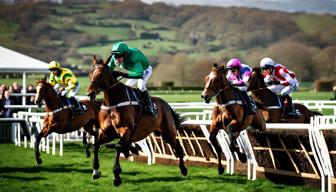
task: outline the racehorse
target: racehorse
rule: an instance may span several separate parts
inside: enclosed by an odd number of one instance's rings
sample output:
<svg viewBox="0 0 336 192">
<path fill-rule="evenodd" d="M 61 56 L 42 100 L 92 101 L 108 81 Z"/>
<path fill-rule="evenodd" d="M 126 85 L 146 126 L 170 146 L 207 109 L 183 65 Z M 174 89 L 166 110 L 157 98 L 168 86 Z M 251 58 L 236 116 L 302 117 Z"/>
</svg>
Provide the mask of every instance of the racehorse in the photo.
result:
<svg viewBox="0 0 336 192">
<path fill-rule="evenodd" d="M 283 104 L 279 96 L 266 87 L 262 73 L 260 68 L 253 68 L 251 75 L 248 82 L 248 91 L 251 91 L 254 98 L 257 102 L 257 106 L 262 109 L 262 113 L 264 118 L 267 123 L 277 123 L 281 122 L 286 123 L 309 123 L 312 116 L 317 115 L 322 115 L 320 112 L 311 111 L 305 106 L 301 104 L 295 103 L 294 105 L 296 109 L 300 111 L 301 115 L 299 118 L 287 116 L 283 114 Z"/>
<path fill-rule="evenodd" d="M 95 145 L 94 150 L 98 151 L 101 144 L 120 138 L 119 142 L 116 146 L 116 153 L 114 167 L 113 171 L 114 175 L 114 185 L 118 187 L 121 183 L 120 173 L 122 172 L 119 161 L 119 159 L 121 152 L 128 158 L 131 143 L 144 139 L 151 133 L 155 131 L 160 133 L 165 142 L 169 144 L 174 149 L 175 153 L 179 159 L 179 167 L 183 176 L 187 175 L 187 170 L 184 164 L 183 157 L 184 156 L 182 148 L 179 142 L 176 138 L 176 132 L 180 127 L 183 120 L 170 106 L 167 102 L 157 97 L 152 97 L 152 101 L 156 105 L 157 113 L 155 117 L 144 114 L 144 108 L 139 104 L 141 100 L 135 99 L 141 97 L 141 95 L 138 91 L 122 83 L 117 79 L 120 72 L 110 70 L 107 65 L 107 61 L 98 60 L 94 55 L 93 63 L 93 67 L 90 73 L 90 84 L 87 90 L 87 95 L 93 97 L 100 92 L 103 91 L 103 104 L 99 113 L 99 120 L 100 126 L 97 143 Z M 93 178 L 95 179 L 100 177 L 98 156 L 95 156 L 93 163 Z"/>
<path fill-rule="evenodd" d="M 98 113 L 100 109 L 99 104 L 96 104 L 87 100 L 81 100 L 80 103 L 86 106 L 87 110 L 82 114 L 75 114 L 70 107 L 64 105 L 61 99 L 53 88 L 50 84 L 46 82 L 46 77 L 43 79 L 38 81 L 36 88 L 35 103 L 40 106 L 42 105 L 42 100 L 45 100 L 45 109 L 46 115 L 44 119 L 43 127 L 40 133 L 36 136 L 35 147 L 35 157 L 37 164 L 42 164 L 42 160 L 40 157 L 39 147 L 40 141 L 42 137 L 47 137 L 51 133 L 55 132 L 61 134 L 72 132 L 78 130 L 83 127 L 85 131 L 94 136 L 96 141 L 97 133 L 92 126 L 95 126 L 97 130 L 99 125 L 98 120 Z M 85 134 L 83 136 L 83 144 L 85 145 L 87 158 L 90 156 L 89 145 L 87 142 Z"/>
<path fill-rule="evenodd" d="M 240 133 L 240 132 L 244 130 L 250 125 L 254 128 L 262 132 L 266 130 L 266 125 L 261 113 L 261 111 L 257 109 L 254 115 L 248 115 L 245 102 L 240 93 L 240 90 L 236 88 L 227 80 L 226 75 L 227 70 L 224 65 L 218 65 L 216 62 L 212 67 L 210 74 L 205 77 L 205 85 L 204 90 L 201 96 L 205 101 L 207 103 L 209 103 L 212 97 L 216 97 L 216 101 L 217 105 L 213 108 L 212 117 L 212 122 L 210 128 L 210 138 L 209 138 L 217 153 L 218 163 L 218 170 L 219 174 L 223 174 L 224 169 L 221 163 L 221 154 L 222 150 L 217 141 L 216 137 L 220 129 L 225 129 L 229 136 L 230 142 L 230 148 L 231 152 L 236 152 L 241 162 L 246 162 L 246 156 L 242 153 L 241 153 L 236 145 L 236 140 Z"/>
</svg>

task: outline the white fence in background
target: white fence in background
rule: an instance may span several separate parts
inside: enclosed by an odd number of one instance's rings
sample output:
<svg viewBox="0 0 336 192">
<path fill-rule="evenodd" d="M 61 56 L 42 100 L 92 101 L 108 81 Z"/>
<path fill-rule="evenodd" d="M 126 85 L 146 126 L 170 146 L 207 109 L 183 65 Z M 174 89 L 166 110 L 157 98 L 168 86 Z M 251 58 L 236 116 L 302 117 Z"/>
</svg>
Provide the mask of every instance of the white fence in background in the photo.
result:
<svg viewBox="0 0 336 192">
<path fill-rule="evenodd" d="M 328 116 L 314 117 L 310 124 L 267 124 L 267 129 L 303 129 L 308 131 L 309 135 L 309 141 L 318 170 L 321 176 L 321 191 L 323 192 L 327 189 L 328 192 L 332 192 L 336 181 L 333 170 L 328 149 L 323 134 L 323 130 L 336 130 L 336 101 L 320 101 L 310 100 L 308 101 L 293 101 L 305 105 L 310 109 L 315 109 L 321 111 L 326 110 L 332 110 L 334 115 Z M 199 102 L 191 102 L 189 103 L 169 103 L 173 108 L 181 113 L 187 120 L 184 124 L 191 124 L 200 125 L 203 134 L 209 143 L 209 133 L 207 127 L 211 122 L 211 110 L 215 103 L 206 104 Z M 19 123 L 14 124 L 14 139 L 15 145 L 34 148 L 35 139 L 36 133 L 42 130 L 44 113 L 18 112 L 15 117 L 19 119 L 26 119 L 30 127 L 31 137 L 29 142 L 26 137 L 21 138 L 21 128 Z M 59 146 L 59 154 L 63 156 L 63 143 L 66 141 L 82 141 L 83 133 L 79 131 L 75 131 L 64 135 L 52 133 L 46 138 L 41 140 L 40 150 L 50 153 L 50 147 L 53 155 L 55 155 L 58 144 Z M 247 178 L 255 181 L 258 165 L 254 155 L 253 148 L 250 142 L 246 131 L 242 131 L 237 141 L 240 149 L 246 153 L 248 159 L 247 164 Z M 234 174 L 235 159 L 238 159 L 229 151 L 229 142 L 228 137 L 225 131 L 221 131 L 217 137 L 226 159 L 226 170 L 228 174 Z M 142 149 L 144 155 L 148 156 L 148 164 L 155 163 L 155 157 L 165 155 L 163 151 L 159 154 L 153 152 L 153 148 L 159 148 L 151 144 L 150 140 L 156 137 L 152 133 L 149 137 L 141 141 L 137 142 Z M 160 143 L 153 143 L 159 147 Z M 173 155 L 169 158 L 175 158 Z M 181 137 L 179 133 L 178 137 Z M 186 157 L 187 159 L 192 157 Z"/>
</svg>

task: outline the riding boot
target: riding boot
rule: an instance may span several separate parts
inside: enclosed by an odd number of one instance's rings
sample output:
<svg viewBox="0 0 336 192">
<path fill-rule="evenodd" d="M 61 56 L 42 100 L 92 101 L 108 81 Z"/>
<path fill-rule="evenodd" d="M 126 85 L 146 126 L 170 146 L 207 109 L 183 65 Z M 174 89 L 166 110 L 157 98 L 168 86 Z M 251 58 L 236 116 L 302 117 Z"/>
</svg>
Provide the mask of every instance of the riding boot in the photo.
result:
<svg viewBox="0 0 336 192">
<path fill-rule="evenodd" d="M 61 100 L 61 101 L 63 104 L 63 106 L 69 106 L 70 105 L 67 98 L 65 97 L 67 96 L 59 96 Z"/>
<path fill-rule="evenodd" d="M 287 100 L 287 113 L 289 116 L 300 117 L 300 115 L 301 115 L 299 111 L 295 109 L 295 107 L 292 101 L 292 98 L 288 95 L 285 96 L 285 97 Z"/>
<path fill-rule="evenodd" d="M 75 97 L 71 97 L 69 98 L 73 106 L 74 110 L 76 113 L 80 113 L 84 111 L 83 110 L 81 106 Z"/>
<path fill-rule="evenodd" d="M 154 108 L 152 103 L 151 98 L 147 90 L 146 89 L 143 93 L 142 91 L 144 98 L 145 103 L 146 107 L 145 105 L 145 110 L 147 114 L 154 117 L 155 115 L 155 113 Z"/>
<path fill-rule="evenodd" d="M 254 115 L 256 112 L 256 105 L 253 100 L 250 96 L 248 96 L 247 92 L 243 91 L 241 92 L 243 96 L 245 101 L 248 106 L 249 115 Z"/>
</svg>

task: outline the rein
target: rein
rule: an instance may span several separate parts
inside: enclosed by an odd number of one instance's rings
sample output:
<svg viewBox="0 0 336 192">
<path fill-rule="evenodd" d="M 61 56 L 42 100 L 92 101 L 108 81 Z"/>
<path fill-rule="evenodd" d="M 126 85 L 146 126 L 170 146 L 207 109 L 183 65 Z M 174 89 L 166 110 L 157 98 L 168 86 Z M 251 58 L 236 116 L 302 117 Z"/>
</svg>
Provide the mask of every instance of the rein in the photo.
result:
<svg viewBox="0 0 336 192">
<path fill-rule="evenodd" d="M 224 91 L 232 85 L 233 84 L 228 84 L 228 85 L 224 87 L 224 88 L 219 90 L 214 96 L 215 97 L 216 97 L 223 91 Z"/>
<path fill-rule="evenodd" d="M 266 87 L 261 87 L 263 88 L 258 88 L 253 90 L 249 90 L 249 91 L 254 92 L 263 90 L 268 88 Z"/>
</svg>

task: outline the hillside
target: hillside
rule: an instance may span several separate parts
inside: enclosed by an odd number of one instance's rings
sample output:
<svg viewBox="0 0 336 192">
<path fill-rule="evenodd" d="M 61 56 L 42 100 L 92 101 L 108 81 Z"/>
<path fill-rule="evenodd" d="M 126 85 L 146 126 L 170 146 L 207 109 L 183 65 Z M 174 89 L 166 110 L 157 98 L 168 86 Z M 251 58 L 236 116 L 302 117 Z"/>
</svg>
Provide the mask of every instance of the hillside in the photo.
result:
<svg viewBox="0 0 336 192">
<path fill-rule="evenodd" d="M 140 49 L 149 56 L 155 69 L 152 79 L 152 84 L 157 84 L 162 81 L 174 81 L 176 85 L 198 86 L 203 84 L 203 77 L 208 71 L 209 67 L 214 61 L 225 62 L 231 57 L 238 56 L 246 63 L 256 66 L 261 58 L 267 56 L 271 57 L 278 62 L 284 64 L 297 73 L 300 80 L 309 81 L 320 78 L 336 79 L 336 53 L 336 17 L 328 14 L 322 15 L 299 13 L 288 13 L 235 7 L 229 8 L 202 6 L 170 6 L 162 3 L 146 4 L 136 0 L 128 0 L 121 2 L 102 1 L 66 1 L 62 4 L 54 4 L 49 2 L 31 3 L 24 3 L 13 5 L 0 5 L 0 44 L 48 62 L 50 60 L 58 60 L 74 69 L 77 74 L 85 76 L 90 65 L 93 53 L 104 58 L 108 56 L 113 43 L 120 40 L 126 41 L 129 45 Z"/>
</svg>

